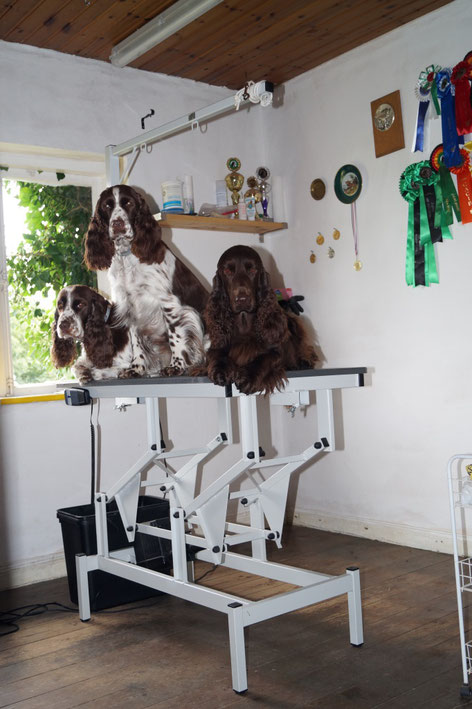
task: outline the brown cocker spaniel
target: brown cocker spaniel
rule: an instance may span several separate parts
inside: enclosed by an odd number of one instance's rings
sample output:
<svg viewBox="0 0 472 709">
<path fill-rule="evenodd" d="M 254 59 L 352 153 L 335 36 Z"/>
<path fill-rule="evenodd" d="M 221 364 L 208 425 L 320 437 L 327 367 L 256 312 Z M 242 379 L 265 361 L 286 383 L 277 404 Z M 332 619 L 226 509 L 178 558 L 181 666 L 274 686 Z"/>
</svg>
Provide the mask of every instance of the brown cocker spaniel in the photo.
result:
<svg viewBox="0 0 472 709">
<path fill-rule="evenodd" d="M 318 358 L 298 317 L 286 312 L 278 303 L 267 273 L 257 252 L 250 247 L 239 245 L 226 250 L 219 260 L 211 294 L 204 315 L 210 346 L 207 352 L 207 375 L 215 384 L 222 385 L 233 383 L 245 394 L 261 393 L 269 394 L 284 387 L 287 380 L 286 370 L 312 369 Z"/>
</svg>

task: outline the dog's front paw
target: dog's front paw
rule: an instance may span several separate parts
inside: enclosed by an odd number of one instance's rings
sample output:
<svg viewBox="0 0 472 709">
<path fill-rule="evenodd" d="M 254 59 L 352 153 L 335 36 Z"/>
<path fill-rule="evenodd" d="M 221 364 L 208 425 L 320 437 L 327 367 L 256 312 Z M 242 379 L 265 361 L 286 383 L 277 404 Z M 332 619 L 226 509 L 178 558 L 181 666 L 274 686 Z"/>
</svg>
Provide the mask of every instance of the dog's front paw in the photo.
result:
<svg viewBox="0 0 472 709">
<path fill-rule="evenodd" d="M 80 364 L 73 367 L 73 372 L 78 380 L 80 384 L 84 384 L 88 382 L 92 381 L 93 377 L 92 376 L 92 370 L 88 367 Z"/>
<path fill-rule="evenodd" d="M 242 369 L 235 373 L 234 382 L 239 391 L 247 395 L 256 393 L 259 389 L 256 386 L 254 379 L 249 374 L 246 370 Z"/>
<path fill-rule="evenodd" d="M 231 383 L 232 379 L 226 363 L 214 363 L 208 367 L 208 376 L 211 381 L 215 384 L 220 386 L 224 386 Z"/>
<path fill-rule="evenodd" d="M 121 370 L 118 374 L 118 378 L 128 379 L 137 378 L 141 377 L 144 372 L 144 367 L 142 367 L 142 373 L 140 373 L 139 367 L 132 366 L 127 369 Z"/>
<path fill-rule="evenodd" d="M 186 367 L 182 359 L 177 357 L 172 359 L 170 363 L 167 367 L 163 368 L 161 374 L 167 377 L 176 376 L 180 376 L 185 373 Z"/>
</svg>

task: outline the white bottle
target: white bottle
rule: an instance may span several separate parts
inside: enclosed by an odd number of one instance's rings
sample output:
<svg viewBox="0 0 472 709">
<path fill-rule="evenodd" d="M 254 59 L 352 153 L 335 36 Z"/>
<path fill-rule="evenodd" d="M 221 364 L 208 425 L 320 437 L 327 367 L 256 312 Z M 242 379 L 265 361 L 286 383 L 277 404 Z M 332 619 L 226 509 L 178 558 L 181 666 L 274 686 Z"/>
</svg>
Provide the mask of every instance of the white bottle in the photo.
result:
<svg viewBox="0 0 472 709">
<path fill-rule="evenodd" d="M 246 205 L 247 219 L 250 221 L 254 221 L 256 217 L 256 210 L 255 201 L 253 197 L 249 197 L 245 199 Z"/>
<path fill-rule="evenodd" d="M 247 211 L 246 204 L 242 199 L 238 204 L 238 218 L 241 220 L 247 220 Z"/>
</svg>

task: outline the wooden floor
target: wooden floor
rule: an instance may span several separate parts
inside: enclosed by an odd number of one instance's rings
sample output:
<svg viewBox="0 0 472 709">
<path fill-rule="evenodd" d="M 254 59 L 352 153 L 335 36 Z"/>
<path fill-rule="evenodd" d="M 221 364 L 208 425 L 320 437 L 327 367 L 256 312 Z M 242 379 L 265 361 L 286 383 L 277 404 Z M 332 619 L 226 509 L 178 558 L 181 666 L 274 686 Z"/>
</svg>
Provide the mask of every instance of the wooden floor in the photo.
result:
<svg viewBox="0 0 472 709">
<path fill-rule="evenodd" d="M 93 614 L 90 623 L 81 623 L 76 613 L 50 612 L 21 621 L 20 631 L 0 639 L 0 706 L 21 709 L 52 709 L 86 706 L 95 709 L 155 709 L 248 707 L 342 709 L 451 709 L 471 704 L 459 696 L 462 679 L 453 565 L 451 556 L 294 526 L 286 530 L 283 550 L 272 550 L 271 559 L 331 574 L 343 573 L 346 566 L 357 565 L 361 570 L 365 640 L 363 647 L 354 649 L 349 642 L 346 596 L 250 627 L 246 631 L 249 691 L 241 696 L 232 691 L 226 615 L 167 596 L 126 606 L 126 612 Z M 284 585 L 218 568 L 199 582 L 256 600 L 280 590 Z M 70 605 L 65 579 L 0 593 L 0 609 L 6 610 L 32 603 L 57 601 Z M 212 567 L 199 562 L 197 576 Z"/>
</svg>

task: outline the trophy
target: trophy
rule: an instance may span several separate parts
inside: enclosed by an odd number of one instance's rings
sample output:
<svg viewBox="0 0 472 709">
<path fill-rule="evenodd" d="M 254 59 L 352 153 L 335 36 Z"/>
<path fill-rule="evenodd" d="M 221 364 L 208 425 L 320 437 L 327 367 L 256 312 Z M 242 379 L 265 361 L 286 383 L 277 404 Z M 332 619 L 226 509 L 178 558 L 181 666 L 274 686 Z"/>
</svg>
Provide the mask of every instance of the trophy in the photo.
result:
<svg viewBox="0 0 472 709">
<path fill-rule="evenodd" d="M 270 176 L 270 172 L 268 168 L 262 166 L 256 169 L 256 174 L 259 179 L 259 188 L 261 196 L 261 203 L 263 211 L 263 218 L 267 219 L 268 217 L 267 209 L 268 205 L 268 195 L 270 191 L 270 186 L 267 181 Z"/>
<path fill-rule="evenodd" d="M 241 168 L 241 163 L 239 159 L 233 157 L 228 159 L 226 164 L 228 169 L 231 171 L 225 178 L 225 182 L 228 189 L 231 193 L 233 205 L 238 205 L 240 198 L 239 192 L 244 183 L 244 177 L 237 171 Z"/>
<path fill-rule="evenodd" d="M 244 194 L 244 199 L 252 199 L 255 203 L 259 203 L 262 199 L 262 195 L 260 189 L 259 184 L 256 177 L 252 176 L 247 179 L 247 183 L 249 188 Z"/>
</svg>

